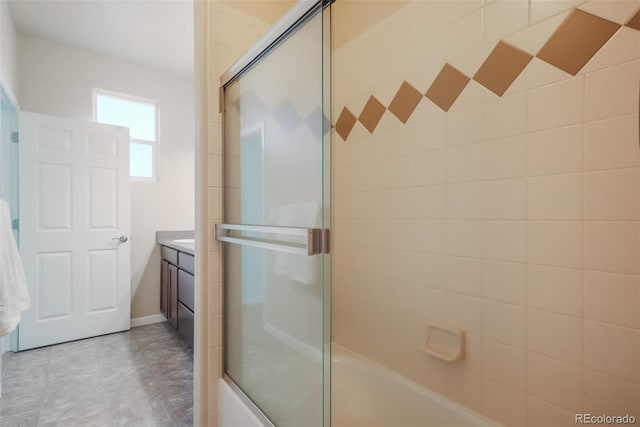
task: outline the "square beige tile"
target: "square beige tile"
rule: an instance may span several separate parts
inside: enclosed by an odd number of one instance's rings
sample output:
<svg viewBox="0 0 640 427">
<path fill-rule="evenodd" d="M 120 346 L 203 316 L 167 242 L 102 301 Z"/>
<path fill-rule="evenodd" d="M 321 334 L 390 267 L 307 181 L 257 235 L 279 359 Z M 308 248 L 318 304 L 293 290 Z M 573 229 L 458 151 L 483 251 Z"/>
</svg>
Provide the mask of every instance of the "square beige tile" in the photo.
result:
<svg viewBox="0 0 640 427">
<path fill-rule="evenodd" d="M 528 135 L 527 158 L 528 163 L 527 168 L 529 176 L 534 176 L 575 172 L 581 172 L 583 168 L 583 126 L 582 124 L 540 132 L 531 133 Z M 589 131 L 584 130 L 585 138 L 589 135 Z M 553 152 L 553 157 L 548 154 Z"/>
<path fill-rule="evenodd" d="M 482 378 L 478 375 L 462 369 L 458 369 L 450 372 L 447 378 L 446 389 L 446 395 L 452 399 L 478 412 L 482 412 Z"/>
<path fill-rule="evenodd" d="M 527 322 L 527 315 L 526 308 L 522 306 L 492 301 L 485 299 L 483 303 L 482 329 L 484 337 L 505 344 L 521 348 L 526 348 Z"/>
<path fill-rule="evenodd" d="M 638 95 L 640 88 L 640 80 L 637 76 L 640 72 L 640 59 L 605 68 L 601 70 L 586 74 L 585 81 L 584 117 L 585 121 L 589 121 L 631 114 L 637 114 L 639 110 Z"/>
<path fill-rule="evenodd" d="M 464 145 L 481 141 L 483 139 L 482 135 L 483 123 L 483 104 L 472 104 L 453 109 L 446 113 L 446 144 L 451 147 Z"/>
<path fill-rule="evenodd" d="M 497 140 L 485 142 L 483 147 L 482 160 L 484 171 L 484 177 L 488 180 L 526 176 L 527 160 L 527 136 L 525 134 Z"/>
<path fill-rule="evenodd" d="M 582 364 L 583 332 L 582 318 L 562 315 L 545 311 L 533 309 L 528 309 L 528 349 L 537 353 L 542 354 L 567 362 L 577 364 Z"/>
<path fill-rule="evenodd" d="M 446 223 L 446 253 L 449 255 L 480 258 L 482 256 L 483 238 L 483 220 L 448 220 Z"/>
<path fill-rule="evenodd" d="M 483 143 L 475 143 L 457 147 L 452 147 L 447 149 L 445 162 L 446 166 L 446 178 L 448 183 L 470 181 L 480 181 L 483 177 L 485 168 L 481 160 L 483 157 Z"/>
<path fill-rule="evenodd" d="M 453 292 L 478 297 L 482 296 L 482 260 L 478 258 L 471 258 L 446 256 L 446 290 Z"/>
<path fill-rule="evenodd" d="M 531 90 L 528 94 L 528 131 L 540 131 L 550 129 L 556 129 L 561 127 L 579 124 L 583 122 L 585 107 L 585 87 L 584 76 L 579 76 Z"/>
<path fill-rule="evenodd" d="M 527 129 L 527 92 L 521 92 L 502 97 L 486 103 L 482 105 L 483 111 L 482 124 L 484 141 L 495 140 L 526 133 Z M 464 122 L 459 126 L 464 127 Z"/>
<path fill-rule="evenodd" d="M 564 427 L 575 424 L 575 415 L 573 411 L 566 410 L 540 399 L 529 397 L 527 411 L 529 427 Z"/>
<path fill-rule="evenodd" d="M 483 414 L 497 421 L 506 426 L 525 426 L 527 417 L 526 408 L 526 393 L 516 391 L 511 388 L 484 379 L 483 386 Z"/>
<path fill-rule="evenodd" d="M 640 181 L 640 169 L 636 168 L 620 169 L 584 173 L 584 211 L 586 220 L 640 220 L 640 194 L 637 189 Z"/>
<path fill-rule="evenodd" d="M 583 177 L 582 173 L 572 174 L 554 175 L 528 178 L 528 218 L 531 220 L 582 220 L 583 216 Z"/>
<path fill-rule="evenodd" d="M 403 123 L 406 123 L 416 108 L 418 104 L 422 99 L 422 94 L 410 84 L 408 82 L 404 81 L 389 106 L 389 110 Z"/>
<path fill-rule="evenodd" d="M 476 81 L 499 96 L 502 96 L 529 63 L 533 57 L 529 54 L 504 42 L 500 41 L 482 65 L 473 78 Z"/>
<path fill-rule="evenodd" d="M 485 259 L 515 262 L 521 263 L 526 261 L 527 239 L 527 225 L 526 221 L 485 221 L 483 227 L 483 250 L 482 254 Z"/>
<path fill-rule="evenodd" d="M 584 223 L 584 265 L 586 269 L 592 270 L 634 274 L 638 274 L 640 270 L 639 260 L 640 254 L 640 223 L 628 221 L 620 222 L 590 222 Z"/>
<path fill-rule="evenodd" d="M 539 52 L 537 57 L 573 75 L 577 74 L 580 70 L 613 35 L 620 28 L 619 24 L 615 23 L 580 10 L 576 9 L 569 16 L 560 26 Z"/>
<path fill-rule="evenodd" d="M 527 268 L 526 264 L 510 262 L 493 261 L 485 260 L 482 267 L 482 292 L 484 297 L 498 301 L 515 304 L 525 304 L 527 296 Z"/>
<path fill-rule="evenodd" d="M 527 242 L 528 246 L 527 250 L 528 262 L 533 264 L 562 267 L 577 268 L 582 268 L 583 264 L 583 222 L 559 221 L 528 221 Z"/>
<path fill-rule="evenodd" d="M 545 400 L 568 410 L 579 411 L 582 406 L 582 392 L 583 386 L 582 371 L 582 367 L 579 365 L 567 363 L 551 358 L 535 354 L 530 352 L 528 356 L 528 385 L 530 395 Z"/>
<path fill-rule="evenodd" d="M 521 220 L 526 219 L 527 187 L 526 178 L 516 178 L 500 180 L 485 181 L 483 190 L 484 194 L 484 209 L 485 219 L 494 220 Z"/>
<path fill-rule="evenodd" d="M 640 338 L 638 329 L 624 327 L 596 321 L 585 320 L 584 327 L 584 364 L 586 368 L 592 369 L 630 381 L 637 382 L 640 378 Z"/>
<path fill-rule="evenodd" d="M 528 265 L 527 274 L 527 281 L 528 303 L 530 307 L 538 308 L 544 310 L 564 314 L 576 316 L 582 316 L 583 312 L 583 271 L 580 269 L 553 267 L 538 265 Z"/>
<path fill-rule="evenodd" d="M 585 395 L 584 404 L 584 410 L 593 413 L 620 414 L 629 414 L 640 418 L 640 405 L 637 404 L 640 400 L 640 386 L 636 383 L 624 380 L 589 369 L 584 369 L 584 391 Z"/>
<path fill-rule="evenodd" d="M 467 182 L 463 183 L 447 184 L 446 203 L 447 209 L 446 211 L 448 219 L 474 219 L 478 220 L 483 218 L 483 203 L 482 182 Z"/>
<path fill-rule="evenodd" d="M 426 96 L 443 110 L 448 111 L 467 85 L 471 79 L 449 64 L 445 64 L 436 78 L 427 91 Z"/>
<path fill-rule="evenodd" d="M 631 167 L 640 165 L 638 125 L 638 118 L 636 114 L 585 123 L 584 130 L 584 170 L 595 170 Z"/>
<path fill-rule="evenodd" d="M 591 271 L 585 271 L 584 284 L 584 305 L 585 317 L 587 318 L 634 328 L 640 324 L 640 278 L 635 275 L 628 275 Z"/>
<path fill-rule="evenodd" d="M 488 339 L 484 339 L 482 343 L 483 353 L 482 361 L 484 378 L 491 380 L 496 382 L 522 391 L 526 391 L 527 361 L 527 352 L 519 348 L 504 344 Z"/>
</svg>

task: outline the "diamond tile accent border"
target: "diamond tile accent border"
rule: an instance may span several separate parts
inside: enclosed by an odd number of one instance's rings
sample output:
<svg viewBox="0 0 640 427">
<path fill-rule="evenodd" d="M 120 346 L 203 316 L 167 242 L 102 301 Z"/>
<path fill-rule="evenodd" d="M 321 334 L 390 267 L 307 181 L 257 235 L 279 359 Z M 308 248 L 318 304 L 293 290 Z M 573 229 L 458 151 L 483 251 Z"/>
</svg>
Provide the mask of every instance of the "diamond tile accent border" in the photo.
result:
<svg viewBox="0 0 640 427">
<path fill-rule="evenodd" d="M 573 75 L 577 74 L 584 66 L 616 32 L 621 26 L 616 23 L 580 10 L 575 9 L 560 26 L 547 42 L 536 56 L 541 59 Z"/>
<path fill-rule="evenodd" d="M 408 82 L 404 81 L 390 104 L 389 109 L 404 125 L 407 122 L 421 100 L 423 96 L 421 92 L 416 89 L 410 84 Z"/>
<path fill-rule="evenodd" d="M 344 107 L 335 125 L 336 131 L 342 138 L 345 142 L 348 137 L 356 123 L 357 119 L 346 107 Z"/>
<path fill-rule="evenodd" d="M 372 134 L 381 119 L 387 108 L 376 98 L 372 95 L 367 102 L 360 115 L 358 119 L 365 127 Z"/>
<path fill-rule="evenodd" d="M 637 11 L 637 12 L 625 25 L 631 28 L 638 30 L 640 30 L 640 10 Z"/>
<path fill-rule="evenodd" d="M 500 41 L 482 65 L 473 78 L 476 81 L 499 96 L 502 96 L 515 80 L 532 60 L 533 56 L 519 49 Z"/>
<path fill-rule="evenodd" d="M 575 76 L 621 27 L 621 25 L 603 18 L 581 10 L 574 9 L 571 13 L 552 35 L 536 56 L 546 62 Z M 501 97 L 532 60 L 534 56 L 500 40 L 494 49 L 485 60 L 472 79 Z M 447 113 L 469 83 L 470 78 L 446 62 L 439 74 L 430 86 L 425 96 Z M 346 141 L 357 121 L 361 122 L 370 133 L 374 131 L 386 110 L 385 106 L 372 95 L 358 118 L 344 106 L 335 124 L 336 132 Z M 404 81 L 388 107 L 389 111 L 405 125 L 422 99 L 421 93 L 410 84 Z M 640 31 L 640 9 L 624 25 Z"/>
<path fill-rule="evenodd" d="M 442 69 L 428 90 L 426 96 L 443 110 L 448 111 L 467 85 L 471 79 L 446 62 Z"/>
</svg>

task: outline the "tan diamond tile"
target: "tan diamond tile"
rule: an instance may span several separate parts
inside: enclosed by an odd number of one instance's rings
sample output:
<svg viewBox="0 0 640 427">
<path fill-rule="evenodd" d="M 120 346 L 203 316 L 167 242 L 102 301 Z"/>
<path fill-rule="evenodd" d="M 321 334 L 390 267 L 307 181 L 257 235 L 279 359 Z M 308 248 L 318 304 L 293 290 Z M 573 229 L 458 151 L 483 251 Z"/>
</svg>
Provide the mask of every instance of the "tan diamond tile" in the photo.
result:
<svg viewBox="0 0 640 427">
<path fill-rule="evenodd" d="M 406 123 L 409 118 L 419 103 L 423 96 L 421 93 L 410 84 L 404 81 L 390 104 L 389 109 L 402 123 Z"/>
<path fill-rule="evenodd" d="M 372 134 L 383 115 L 386 110 L 386 108 L 378 99 L 373 96 L 370 96 L 358 119 L 365 127 Z"/>
<path fill-rule="evenodd" d="M 640 10 L 637 11 L 637 12 L 625 25 L 629 27 L 633 28 L 637 30 L 640 30 Z"/>
<path fill-rule="evenodd" d="M 573 75 L 577 74 L 582 68 L 614 34 L 620 28 L 619 24 L 576 9 L 567 18 L 550 38 L 537 55 L 541 59 Z"/>
<path fill-rule="evenodd" d="M 446 63 L 436 78 L 427 91 L 426 96 L 428 98 L 445 111 L 448 111 L 458 97 L 471 79 L 455 68 Z"/>
<path fill-rule="evenodd" d="M 532 59 L 532 55 L 505 43 L 500 41 L 476 73 L 473 79 L 501 97 Z"/>
<path fill-rule="evenodd" d="M 344 141 L 346 141 L 355 124 L 357 120 L 355 116 L 345 106 L 339 116 L 335 126 L 337 133 L 341 136 Z"/>
</svg>

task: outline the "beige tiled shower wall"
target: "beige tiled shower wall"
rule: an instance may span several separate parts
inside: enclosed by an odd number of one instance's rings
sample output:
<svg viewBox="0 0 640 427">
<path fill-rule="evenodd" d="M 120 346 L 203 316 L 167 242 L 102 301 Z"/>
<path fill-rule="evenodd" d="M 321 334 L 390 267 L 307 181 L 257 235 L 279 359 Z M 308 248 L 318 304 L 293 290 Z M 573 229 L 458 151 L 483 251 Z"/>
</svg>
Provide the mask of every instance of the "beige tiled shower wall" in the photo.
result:
<svg viewBox="0 0 640 427">
<path fill-rule="evenodd" d="M 333 139 L 334 219 L 333 340 L 504 425 L 574 425 L 574 413 L 640 416 L 640 157 L 638 135 L 638 101 L 640 74 L 640 30 L 625 25 L 640 9 L 639 1 L 478 0 L 474 1 L 337 1 L 334 5 L 334 123 L 338 122 L 344 107 L 363 122 L 344 119 Z M 535 56 L 569 17 L 579 24 L 584 16 L 603 28 L 606 44 L 590 46 L 596 52 L 574 75 Z M 500 40 L 533 57 L 501 96 L 472 79 Z M 420 352 L 429 321 L 465 330 L 467 354 L 462 362 L 446 363 Z M 447 112 L 425 96 L 446 62 L 471 79 Z M 360 115 L 372 95 L 387 109 L 405 80 L 422 95 L 405 124 L 389 110 L 384 110 L 374 101 L 364 115 Z M 576 66 L 573 49 L 557 61 Z M 498 81 L 509 73 L 497 73 Z M 406 91 L 403 102 L 412 99 Z"/>
<path fill-rule="evenodd" d="M 213 238 L 214 224 L 222 222 L 223 216 L 222 169 L 222 138 L 219 90 L 221 75 L 258 41 L 275 22 L 292 4 L 292 0 L 264 0 L 258 1 L 246 0 L 208 0 L 207 29 L 208 33 L 207 60 L 208 127 L 208 240 L 209 244 L 208 263 L 209 308 L 208 335 L 208 426 L 216 426 L 218 418 L 218 380 L 222 373 L 222 286 L 220 245 Z"/>
</svg>

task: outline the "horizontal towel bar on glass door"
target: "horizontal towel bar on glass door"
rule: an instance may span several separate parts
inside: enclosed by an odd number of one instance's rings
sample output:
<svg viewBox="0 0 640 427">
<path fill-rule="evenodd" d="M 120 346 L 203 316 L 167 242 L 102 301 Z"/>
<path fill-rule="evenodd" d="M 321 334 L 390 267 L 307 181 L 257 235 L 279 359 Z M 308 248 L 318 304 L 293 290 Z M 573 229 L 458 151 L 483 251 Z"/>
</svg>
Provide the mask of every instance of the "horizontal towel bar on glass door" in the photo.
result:
<svg viewBox="0 0 640 427">
<path fill-rule="evenodd" d="M 229 243 L 301 255 L 309 256 L 329 253 L 330 232 L 329 229 L 269 226 L 232 224 L 215 224 L 215 236 L 216 240 Z M 228 235 L 228 231 L 233 231 L 305 237 L 305 241 L 300 243 L 294 242 L 283 242 L 271 239 L 249 236 L 232 236 Z"/>
</svg>

